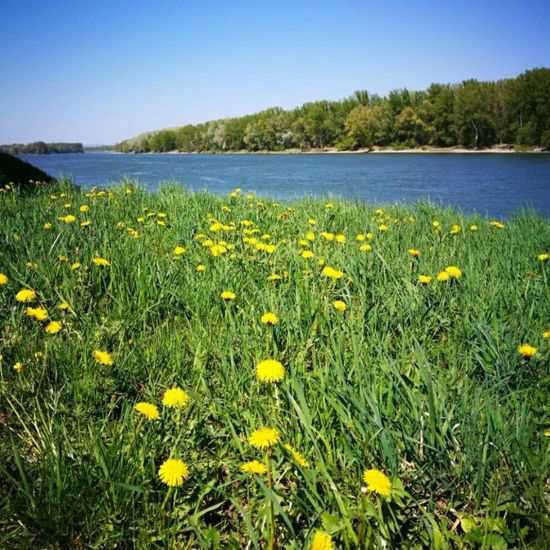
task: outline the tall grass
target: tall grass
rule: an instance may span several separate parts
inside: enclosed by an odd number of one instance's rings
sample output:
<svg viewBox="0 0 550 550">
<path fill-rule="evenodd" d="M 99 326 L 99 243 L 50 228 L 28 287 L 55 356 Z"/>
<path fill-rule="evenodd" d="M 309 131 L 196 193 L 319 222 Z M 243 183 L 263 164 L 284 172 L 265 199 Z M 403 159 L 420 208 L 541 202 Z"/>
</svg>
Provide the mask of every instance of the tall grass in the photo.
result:
<svg viewBox="0 0 550 550">
<path fill-rule="evenodd" d="M 265 548 L 308 548 L 317 530 L 330 534 L 335 547 L 543 548 L 548 540 L 549 409 L 549 340 L 542 335 L 550 329 L 549 263 L 537 257 L 550 249 L 548 221 L 531 212 L 521 212 L 498 228 L 485 218 L 420 204 L 413 207 L 388 206 L 381 211 L 360 203 L 308 198 L 288 205 L 237 193 L 225 198 L 169 186 L 152 195 L 125 181 L 113 189 L 84 192 L 63 184 L 24 198 L 12 190 L 0 194 L 0 270 L 9 280 L 0 287 L 0 481 L 2 485 L 0 546 L 46 548 Z M 270 476 L 245 473 L 240 468 L 245 461 L 266 458 L 247 441 L 251 432 L 264 425 L 278 429 L 282 440 L 268 451 Z M 181 486 L 169 488 L 158 478 L 158 468 L 168 456 L 186 461 L 190 475 Z M 383 471 L 392 481 L 391 498 L 362 489 L 365 468 Z M 263 359 L 278 359 L 286 369 L 284 381 L 268 384 L 257 380 L 255 366 Z M 163 391 L 177 385 L 190 395 L 189 405 L 178 411 L 162 406 Z M 158 405 L 161 418 L 148 421 L 133 408 L 140 400 Z M 435 276 L 450 265 L 459 266 L 463 276 L 442 283 Z M 30 319 L 25 309 L 40 304 L 48 310 L 48 321 Z M 38 298 L 29 305 L 14 299 L 21 288 L 35 289 Z M 113 353 L 113 365 L 98 365 L 91 353 L 97 349 Z M 206 239 L 230 244 L 225 253 L 214 257 Z M 539 350 L 530 360 L 522 357 L 516 348 L 527 342 Z M 342 279 L 330 279 L 321 273 L 326 264 L 344 272 Z M 273 327 L 260 323 L 262 313 L 276 312 L 280 321 Z M 283 445 L 289 442 L 310 464 L 303 467 Z M 62 322 L 61 332 L 49 335 L 44 328 L 50 319 Z M 271 254 L 244 238 L 277 245 Z M 322 237 L 321 232 L 346 235 L 344 244 Z M 315 256 L 308 260 L 299 255 L 308 243 Z M 223 290 L 234 291 L 235 301 L 221 300 Z M 333 308 L 334 299 L 346 302 L 345 313 Z M 107 259 L 111 266 L 93 265 L 95 256 Z M 433 277 L 428 285 L 418 283 L 419 274 Z M 173 251 L 178 244 L 186 249 L 180 258 Z M 60 220 L 70 213 L 77 219 L 71 223 Z M 416 259 L 407 252 L 414 248 L 422 253 Z"/>
</svg>

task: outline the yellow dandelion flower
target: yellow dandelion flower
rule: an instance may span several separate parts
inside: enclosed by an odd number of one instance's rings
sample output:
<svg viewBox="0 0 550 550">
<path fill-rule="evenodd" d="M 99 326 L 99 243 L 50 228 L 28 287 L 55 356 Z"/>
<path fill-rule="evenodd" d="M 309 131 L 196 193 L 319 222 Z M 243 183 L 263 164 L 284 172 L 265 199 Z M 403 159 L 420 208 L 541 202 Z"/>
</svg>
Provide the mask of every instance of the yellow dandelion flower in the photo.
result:
<svg viewBox="0 0 550 550">
<path fill-rule="evenodd" d="M 345 312 L 347 308 L 347 306 L 345 302 L 341 300 L 336 300 L 332 302 L 332 306 L 338 311 L 341 312 Z"/>
<path fill-rule="evenodd" d="M 9 278 L 3 273 L 0 273 L 0 285 L 4 285 L 8 283 L 9 282 Z"/>
<path fill-rule="evenodd" d="M 141 414 L 147 419 L 152 420 L 159 418 L 160 414 L 158 409 L 156 405 L 146 402 L 138 402 L 134 407 L 135 410 Z"/>
<path fill-rule="evenodd" d="M 210 247 L 210 249 L 212 256 L 216 257 L 226 253 L 228 249 L 224 246 L 220 244 L 215 244 Z"/>
<path fill-rule="evenodd" d="M 501 222 L 497 221 L 491 221 L 489 224 L 489 225 L 498 229 L 503 229 L 505 226 L 505 224 Z"/>
<path fill-rule="evenodd" d="M 17 372 L 20 372 L 22 370 L 23 366 L 21 362 L 17 362 L 13 365 L 13 369 Z"/>
<path fill-rule="evenodd" d="M 80 269 L 81 265 L 81 263 L 79 262 L 74 262 L 71 266 L 71 270 L 75 271 L 76 270 Z"/>
<path fill-rule="evenodd" d="M 68 224 L 76 221 L 76 217 L 73 215 L 70 214 L 63 217 L 58 217 L 58 220 Z"/>
<path fill-rule="evenodd" d="M 176 487 L 181 485 L 189 475 L 188 467 L 186 463 L 179 459 L 166 459 L 160 467 L 158 471 L 158 475 L 161 481 L 166 485 L 170 487 Z"/>
<path fill-rule="evenodd" d="M 95 265 L 103 267 L 107 267 L 111 265 L 109 261 L 104 258 L 100 257 L 96 257 L 92 259 L 92 261 Z"/>
<path fill-rule="evenodd" d="M 420 250 L 414 249 L 409 249 L 408 252 L 411 257 L 415 258 L 419 257 L 421 253 Z"/>
<path fill-rule="evenodd" d="M 334 204 L 329 202 L 330 203 L 326 203 L 325 206 L 326 209 L 332 209 L 334 208 Z"/>
<path fill-rule="evenodd" d="M 246 473 L 250 473 L 263 475 L 267 473 L 267 467 L 262 463 L 256 460 L 252 460 L 241 465 L 240 470 Z"/>
<path fill-rule="evenodd" d="M 446 271 L 441 271 L 437 276 L 437 280 L 443 282 L 448 281 L 450 278 L 450 276 L 448 272 Z"/>
<path fill-rule="evenodd" d="M 469 231 L 477 231 L 478 229 L 478 225 L 476 224 L 472 224 L 469 229 L 471 230 Z"/>
<path fill-rule="evenodd" d="M 459 225 L 455 224 L 451 226 L 450 234 L 456 234 L 460 233 L 461 229 Z"/>
<path fill-rule="evenodd" d="M 30 302 L 36 299 L 36 293 L 34 290 L 30 289 L 21 289 L 16 295 L 16 300 L 20 302 L 25 303 Z"/>
<path fill-rule="evenodd" d="M 196 271 L 200 272 L 204 272 L 206 270 L 206 266 L 204 264 L 200 264 L 196 266 Z"/>
<path fill-rule="evenodd" d="M 28 316 L 37 320 L 42 321 L 48 318 L 48 313 L 46 309 L 42 307 L 35 307 L 37 308 L 28 307 L 26 311 L 27 316 Z"/>
<path fill-rule="evenodd" d="M 269 280 L 267 281 L 277 281 L 282 279 L 281 275 L 277 274 L 270 274 L 267 279 Z"/>
<path fill-rule="evenodd" d="M 529 359 L 533 357 L 538 351 L 539 350 L 535 347 L 528 344 L 521 344 L 517 349 L 518 353 L 523 356 L 524 359 Z"/>
<path fill-rule="evenodd" d="M 263 324 L 276 325 L 278 321 L 278 317 L 275 313 L 271 312 L 265 312 L 261 317 L 261 321 Z"/>
<path fill-rule="evenodd" d="M 257 376 L 260 381 L 265 382 L 275 382 L 280 381 L 284 378 L 285 372 L 283 365 L 279 361 L 275 360 L 264 360 L 257 364 L 256 370 Z"/>
<path fill-rule="evenodd" d="M 51 321 L 45 326 L 45 331 L 50 334 L 56 334 L 62 329 L 62 325 L 60 322 L 56 321 Z"/>
<path fill-rule="evenodd" d="M 85 212 L 89 211 L 89 206 L 87 205 L 82 205 L 79 207 L 79 211 L 81 212 Z"/>
<path fill-rule="evenodd" d="M 362 245 L 361 245 L 359 249 L 362 252 L 367 252 L 372 250 L 372 246 L 370 244 L 366 243 Z"/>
<path fill-rule="evenodd" d="M 162 404 L 170 408 L 184 408 L 187 404 L 189 400 L 188 394 L 182 389 L 178 387 L 167 389 L 164 393 L 162 400 Z"/>
<path fill-rule="evenodd" d="M 545 437 L 550 437 L 550 429 L 549 429 L 544 432 Z"/>
<path fill-rule="evenodd" d="M 550 338 L 550 330 L 547 330 L 543 332 L 542 335 L 543 338 L 546 339 Z"/>
<path fill-rule="evenodd" d="M 220 295 L 223 300 L 228 301 L 234 300 L 236 298 L 236 294 L 234 292 L 226 290 L 221 293 L 221 295 Z"/>
<path fill-rule="evenodd" d="M 303 259 L 310 259 L 314 257 L 314 253 L 310 250 L 305 250 L 301 252 L 300 255 Z"/>
<path fill-rule="evenodd" d="M 62 302 L 56 307 L 61 310 L 65 310 L 69 309 L 70 306 L 69 305 L 67 302 Z"/>
<path fill-rule="evenodd" d="M 450 277 L 458 279 L 462 276 L 462 272 L 458 267 L 454 266 L 449 266 L 445 268 L 445 272 L 447 272 Z"/>
<path fill-rule="evenodd" d="M 58 258 L 58 260 L 62 263 L 68 262 L 68 258 L 67 257 L 63 255 L 59 255 Z"/>
<path fill-rule="evenodd" d="M 290 452 L 290 453 L 296 463 L 300 466 L 304 468 L 308 468 L 310 465 L 309 461 L 306 460 L 305 457 L 289 444 L 288 443 L 283 446 Z"/>
<path fill-rule="evenodd" d="M 436 220 L 432 222 L 432 224 L 433 228 L 437 230 L 438 229 L 440 228 L 440 222 Z"/>
<path fill-rule="evenodd" d="M 384 473 L 379 470 L 375 469 L 366 469 L 363 474 L 363 478 L 366 485 L 368 491 L 376 493 L 383 496 L 387 497 L 391 496 L 392 489 L 391 488 L 391 480 Z"/>
<path fill-rule="evenodd" d="M 185 253 L 186 249 L 182 246 L 176 246 L 173 251 L 174 255 L 179 256 L 183 255 Z"/>
<path fill-rule="evenodd" d="M 356 240 L 360 242 L 364 241 L 366 239 L 366 235 L 364 234 L 360 234 L 356 235 Z"/>
<path fill-rule="evenodd" d="M 46 230 L 50 230 L 52 227 L 52 223 L 48 222 L 46 222 L 45 224 L 44 222 L 43 228 Z"/>
<path fill-rule="evenodd" d="M 38 266 L 38 264 L 34 262 L 30 261 L 28 261 L 27 263 L 26 261 L 26 266 L 32 269 L 36 269 Z"/>
<path fill-rule="evenodd" d="M 325 266 L 322 271 L 322 275 L 328 277 L 328 278 L 339 279 L 343 277 L 344 273 L 330 266 Z"/>
<path fill-rule="evenodd" d="M 419 275 L 418 278 L 418 282 L 421 284 L 426 285 L 430 283 L 432 279 L 432 277 L 428 275 Z"/>
<path fill-rule="evenodd" d="M 96 362 L 97 363 L 103 365 L 112 365 L 113 361 L 112 354 L 108 352 L 100 350 L 93 350 L 92 354 Z"/>
<path fill-rule="evenodd" d="M 346 236 L 342 234 L 339 234 L 335 236 L 335 241 L 341 244 L 345 243 L 346 241 Z"/>
<path fill-rule="evenodd" d="M 389 230 L 389 227 L 387 225 L 383 224 L 382 224 L 378 226 L 378 230 L 381 232 L 384 232 Z"/>
<path fill-rule="evenodd" d="M 308 220 L 308 224 L 312 226 L 316 225 L 316 223 L 317 223 L 315 219 L 311 218 L 309 219 Z"/>
<path fill-rule="evenodd" d="M 319 530 L 315 532 L 315 533 L 311 541 L 310 550 L 334 550 L 335 548 L 331 535 L 325 532 Z"/>
<path fill-rule="evenodd" d="M 262 449 L 266 449 L 271 447 L 277 443 L 280 439 L 280 435 L 277 429 L 264 427 L 254 431 L 250 436 L 248 440 L 251 445 L 257 448 Z"/>
<path fill-rule="evenodd" d="M 548 261 L 550 258 L 550 254 L 548 253 L 542 253 L 537 256 L 537 257 L 539 261 Z"/>
<path fill-rule="evenodd" d="M 86 220 L 87 221 L 83 221 L 80 223 L 80 227 L 85 228 L 91 225 L 91 222 Z"/>
<path fill-rule="evenodd" d="M 309 241 L 314 241 L 315 239 L 315 233 L 312 231 L 308 231 L 306 235 L 306 239 Z"/>
</svg>

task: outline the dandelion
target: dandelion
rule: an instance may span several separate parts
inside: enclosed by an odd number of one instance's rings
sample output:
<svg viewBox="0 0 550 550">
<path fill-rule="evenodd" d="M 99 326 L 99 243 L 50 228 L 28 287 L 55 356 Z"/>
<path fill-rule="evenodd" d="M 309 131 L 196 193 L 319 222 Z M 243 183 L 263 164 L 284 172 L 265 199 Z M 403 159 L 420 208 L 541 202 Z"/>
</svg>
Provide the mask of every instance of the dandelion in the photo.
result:
<svg viewBox="0 0 550 550">
<path fill-rule="evenodd" d="M 372 246 L 370 244 L 366 243 L 364 244 L 362 244 L 359 249 L 362 252 L 367 252 L 372 250 Z"/>
<path fill-rule="evenodd" d="M 42 321 L 48 318 L 48 313 L 46 309 L 42 307 L 35 307 L 37 308 L 28 307 L 26 311 L 27 316 L 28 316 L 37 320 Z"/>
<path fill-rule="evenodd" d="M 345 235 L 341 234 L 339 234 L 335 236 L 335 241 L 341 244 L 345 243 L 346 242 L 346 238 Z"/>
<path fill-rule="evenodd" d="M 428 275 L 419 275 L 418 278 L 418 282 L 423 285 L 426 285 L 430 283 L 432 279 L 432 277 Z"/>
<path fill-rule="evenodd" d="M 460 226 L 456 224 L 452 225 L 450 233 L 451 234 L 458 234 L 461 230 Z"/>
<path fill-rule="evenodd" d="M 257 364 L 256 370 L 257 376 L 260 381 L 265 382 L 275 382 L 283 380 L 285 374 L 285 370 L 283 366 L 279 361 L 275 360 L 264 360 Z"/>
<path fill-rule="evenodd" d="M 70 214 L 63 217 L 58 217 L 58 220 L 68 224 L 76 221 L 76 217 L 73 215 Z"/>
<path fill-rule="evenodd" d="M 280 435 L 277 429 L 264 427 L 254 431 L 250 436 L 248 440 L 251 445 L 257 448 L 262 449 L 266 449 L 271 447 L 277 443 L 280 439 Z"/>
<path fill-rule="evenodd" d="M 52 223 L 48 222 L 45 222 L 43 226 L 44 230 L 50 230 L 52 227 Z"/>
<path fill-rule="evenodd" d="M 273 325 L 277 324 L 278 320 L 278 318 L 276 314 L 272 312 L 265 312 L 261 317 L 261 321 L 263 324 L 270 325 L 274 326 Z"/>
<path fill-rule="evenodd" d="M 74 271 L 80 269 L 81 265 L 81 263 L 79 262 L 74 262 L 71 266 L 71 270 Z"/>
<path fill-rule="evenodd" d="M 378 230 L 381 232 L 385 232 L 389 230 L 389 227 L 387 225 L 383 224 L 382 224 L 378 226 Z"/>
<path fill-rule="evenodd" d="M 89 206 L 87 205 L 82 205 L 79 207 L 79 211 L 82 212 L 88 212 L 89 210 Z"/>
<path fill-rule="evenodd" d="M 368 491 L 376 493 L 385 497 L 391 496 L 391 480 L 384 473 L 379 470 L 375 469 L 366 469 L 363 474 L 363 478 L 366 485 Z"/>
<path fill-rule="evenodd" d="M 85 228 L 91 225 L 91 222 L 89 221 L 83 221 L 80 223 L 80 227 Z"/>
<path fill-rule="evenodd" d="M 100 350 L 93 350 L 92 354 L 96 362 L 97 363 L 101 365 L 112 365 L 113 361 L 112 354 L 108 352 Z"/>
<path fill-rule="evenodd" d="M 62 329 L 62 325 L 60 322 L 56 321 L 51 321 L 45 326 L 45 331 L 50 334 L 56 334 Z"/>
<path fill-rule="evenodd" d="M 256 460 L 252 460 L 241 465 L 240 470 L 246 473 L 250 473 L 263 475 L 267 473 L 267 467 L 262 463 Z"/>
<path fill-rule="evenodd" d="M 344 312 L 346 311 L 347 307 L 346 303 L 344 301 L 340 300 L 336 300 L 332 302 L 332 306 L 338 311 L 343 313 Z"/>
<path fill-rule="evenodd" d="M 446 271 L 441 271 L 437 276 L 437 280 L 441 282 L 444 282 L 449 280 L 450 278 L 450 274 Z"/>
<path fill-rule="evenodd" d="M 284 446 L 290 453 L 296 463 L 300 466 L 304 468 L 308 468 L 310 465 L 309 461 L 306 460 L 305 457 L 289 444 L 285 444 Z"/>
<path fill-rule="evenodd" d="M 478 231 L 478 225 L 474 224 L 472 224 L 469 229 L 471 230 L 469 231 Z"/>
<path fill-rule="evenodd" d="M 433 228 L 437 231 L 438 230 L 440 229 L 440 222 L 436 220 L 435 219 L 432 223 Z"/>
<path fill-rule="evenodd" d="M 22 370 L 23 366 L 21 362 L 17 362 L 13 365 L 13 369 L 17 372 L 19 373 Z"/>
<path fill-rule="evenodd" d="M 65 263 L 68 262 L 68 258 L 67 257 L 63 255 L 60 255 L 59 254 L 58 259 L 61 263 Z"/>
<path fill-rule="evenodd" d="M 36 299 L 36 293 L 34 290 L 30 289 L 21 289 L 16 295 L 16 300 L 20 302 L 25 303 L 30 302 Z"/>
<path fill-rule="evenodd" d="M 236 298 L 236 294 L 234 292 L 226 290 L 227 291 L 223 291 L 220 295 L 223 300 L 227 301 L 231 301 L 235 299 Z"/>
<path fill-rule="evenodd" d="M 158 475 L 161 481 L 166 485 L 170 487 L 175 487 L 180 486 L 189 475 L 188 467 L 186 463 L 179 459 L 166 459 L 160 467 L 158 471 Z"/>
<path fill-rule="evenodd" d="M 204 264 L 200 264 L 196 266 L 196 271 L 200 272 L 204 272 L 206 270 L 206 266 Z"/>
<path fill-rule="evenodd" d="M 92 259 L 92 261 L 95 265 L 103 267 L 107 267 L 111 265 L 110 263 L 107 259 L 100 257 L 96 257 Z"/>
<path fill-rule="evenodd" d="M 328 278 L 339 279 L 343 277 L 344 273 L 330 266 L 325 266 L 322 271 L 322 275 L 328 277 Z"/>
<path fill-rule="evenodd" d="M 0 273 L 0 285 L 4 285 L 8 283 L 9 282 L 9 278 L 3 273 Z"/>
<path fill-rule="evenodd" d="M 186 249 L 182 246 L 176 246 L 173 251 L 174 255 L 179 256 L 183 255 L 185 253 Z"/>
<path fill-rule="evenodd" d="M 63 311 L 69 309 L 70 306 L 69 305 L 67 302 L 62 302 L 57 306 L 58 308 L 59 309 Z"/>
<path fill-rule="evenodd" d="M 539 261 L 548 261 L 550 258 L 550 254 L 548 253 L 542 253 L 537 256 L 537 257 Z"/>
<path fill-rule="evenodd" d="M 314 535 L 311 542 L 310 550 L 334 550 L 335 547 L 332 539 L 331 535 L 323 531 L 317 530 Z"/>
<path fill-rule="evenodd" d="M 165 391 L 162 400 L 162 404 L 170 408 L 184 408 L 188 402 L 189 398 L 188 394 L 182 389 L 178 387 L 174 387 Z"/>
<path fill-rule="evenodd" d="M 159 418 L 160 414 L 158 409 L 156 405 L 146 402 L 138 402 L 134 407 L 135 410 L 141 414 L 147 419 L 152 420 Z"/>
<path fill-rule="evenodd" d="M 505 226 L 505 224 L 501 222 L 497 221 L 492 221 L 488 224 L 498 229 L 503 229 Z"/>
<path fill-rule="evenodd" d="M 543 332 L 542 335 L 543 338 L 546 339 L 550 338 L 550 330 L 547 330 Z"/>
<path fill-rule="evenodd" d="M 410 249 L 409 248 L 408 253 L 411 257 L 415 258 L 419 257 L 421 253 L 420 250 L 414 249 Z"/>
<path fill-rule="evenodd" d="M 308 220 L 308 224 L 311 226 L 317 225 L 315 224 L 317 223 L 315 219 L 311 218 L 309 219 Z"/>
<path fill-rule="evenodd" d="M 308 250 L 305 250 L 301 252 L 300 255 L 303 259 L 310 259 L 314 257 L 314 253 L 312 251 Z"/>
<path fill-rule="evenodd" d="M 306 235 L 306 239 L 309 241 L 314 241 L 315 239 L 315 233 L 312 231 L 308 231 Z"/>
<path fill-rule="evenodd" d="M 517 349 L 518 353 L 525 359 L 529 359 L 533 357 L 538 351 L 539 350 L 535 347 L 528 344 L 521 344 Z"/>
<path fill-rule="evenodd" d="M 454 266 L 449 266 L 445 268 L 445 272 L 447 272 L 450 277 L 458 279 L 462 276 L 462 272 L 458 267 Z"/>
<path fill-rule="evenodd" d="M 282 279 L 281 275 L 277 274 L 270 274 L 267 279 L 269 280 L 267 281 L 277 281 Z"/>
</svg>

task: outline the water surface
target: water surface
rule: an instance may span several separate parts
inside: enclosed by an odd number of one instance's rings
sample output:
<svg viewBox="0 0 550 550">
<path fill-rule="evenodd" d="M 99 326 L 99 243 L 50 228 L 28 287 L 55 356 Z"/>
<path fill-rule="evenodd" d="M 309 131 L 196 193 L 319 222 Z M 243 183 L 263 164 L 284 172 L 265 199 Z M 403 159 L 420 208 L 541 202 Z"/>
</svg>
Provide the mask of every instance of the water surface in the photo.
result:
<svg viewBox="0 0 550 550">
<path fill-rule="evenodd" d="M 188 188 L 198 190 L 207 189 L 213 193 L 226 194 L 236 187 L 278 199 L 291 199 L 306 195 L 343 197 L 362 200 L 372 204 L 409 203 L 424 199 L 443 205 L 452 205 L 467 213 L 477 212 L 495 217 L 507 217 L 519 208 L 528 206 L 550 216 L 550 154 L 398 154 L 284 155 L 132 154 L 86 153 L 51 155 L 22 155 L 24 159 L 54 176 L 70 176 L 82 187 L 103 186 L 118 182 L 125 176 L 138 180 L 150 190 L 156 190 L 161 182 L 174 180 Z"/>
</svg>

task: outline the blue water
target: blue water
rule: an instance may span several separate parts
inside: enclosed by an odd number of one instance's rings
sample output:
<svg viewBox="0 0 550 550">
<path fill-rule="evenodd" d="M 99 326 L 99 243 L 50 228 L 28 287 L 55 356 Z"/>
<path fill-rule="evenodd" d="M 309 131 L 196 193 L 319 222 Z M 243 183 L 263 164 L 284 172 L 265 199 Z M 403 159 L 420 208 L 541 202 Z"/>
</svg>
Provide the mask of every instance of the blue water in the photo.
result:
<svg viewBox="0 0 550 550">
<path fill-rule="evenodd" d="M 306 195 L 336 196 L 363 200 L 371 204 L 410 203 L 424 198 L 441 205 L 452 205 L 467 213 L 476 212 L 496 217 L 507 217 L 521 207 L 532 207 L 546 216 L 550 215 L 550 154 L 432 154 L 296 155 L 117 154 L 86 153 L 61 155 L 24 155 L 24 159 L 54 176 L 70 176 L 82 187 L 102 186 L 117 182 L 124 176 L 136 179 L 151 190 L 156 190 L 161 182 L 174 180 L 191 189 L 207 189 L 213 193 L 226 194 L 236 187 L 278 199 L 296 198 Z"/>
</svg>

